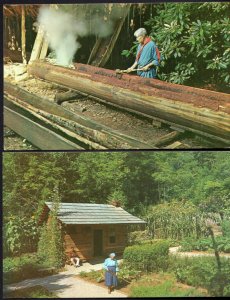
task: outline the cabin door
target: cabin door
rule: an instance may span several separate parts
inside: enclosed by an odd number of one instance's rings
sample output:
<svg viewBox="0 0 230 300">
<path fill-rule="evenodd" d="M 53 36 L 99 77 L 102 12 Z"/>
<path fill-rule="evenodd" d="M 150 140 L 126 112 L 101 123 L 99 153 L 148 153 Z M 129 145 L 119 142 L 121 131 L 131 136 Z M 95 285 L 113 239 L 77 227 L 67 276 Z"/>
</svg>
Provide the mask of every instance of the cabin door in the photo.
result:
<svg viewBox="0 0 230 300">
<path fill-rule="evenodd" d="M 94 230 L 94 256 L 102 256 L 103 254 L 103 230 Z"/>
</svg>

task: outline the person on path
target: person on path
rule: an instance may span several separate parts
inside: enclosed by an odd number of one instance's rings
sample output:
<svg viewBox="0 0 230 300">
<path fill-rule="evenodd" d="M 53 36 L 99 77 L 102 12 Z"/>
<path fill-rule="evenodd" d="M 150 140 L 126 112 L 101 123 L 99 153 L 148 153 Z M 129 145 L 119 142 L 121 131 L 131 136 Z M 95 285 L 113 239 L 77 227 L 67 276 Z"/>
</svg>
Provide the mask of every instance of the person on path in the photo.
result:
<svg viewBox="0 0 230 300">
<path fill-rule="evenodd" d="M 74 265 L 74 266 L 79 267 L 80 267 L 80 259 L 77 254 L 75 250 L 74 251 L 74 247 L 71 247 L 71 252 L 69 253 L 69 257 L 71 261 Z"/>
<path fill-rule="evenodd" d="M 137 71 L 137 75 L 141 77 L 150 78 L 156 78 L 157 73 L 156 72 L 156 66 L 159 66 L 159 62 L 158 58 L 157 51 L 159 52 L 155 44 L 150 37 L 147 36 L 147 32 L 145 28 L 139 28 L 139 29 L 135 31 L 134 35 L 139 43 L 136 56 L 136 59 L 134 63 L 131 67 L 127 69 L 128 73 L 133 71 L 135 68 L 140 69 L 141 69 L 141 71 Z"/>
<path fill-rule="evenodd" d="M 115 253 L 111 253 L 107 259 L 106 258 L 103 265 L 103 269 L 107 272 L 105 272 L 105 284 L 108 288 L 108 293 L 110 294 L 118 284 L 117 273 L 119 270 L 118 263 L 116 259 L 115 258 Z"/>
</svg>

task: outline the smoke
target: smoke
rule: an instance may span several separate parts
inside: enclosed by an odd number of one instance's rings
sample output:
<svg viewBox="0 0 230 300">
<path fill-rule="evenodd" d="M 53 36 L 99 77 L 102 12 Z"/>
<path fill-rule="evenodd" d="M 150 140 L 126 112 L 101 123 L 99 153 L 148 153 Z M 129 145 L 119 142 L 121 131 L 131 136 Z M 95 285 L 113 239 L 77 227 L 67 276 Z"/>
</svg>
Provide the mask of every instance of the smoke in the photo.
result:
<svg viewBox="0 0 230 300">
<path fill-rule="evenodd" d="M 121 16 L 121 12 L 117 13 L 109 18 L 107 19 L 103 18 L 101 14 L 97 14 L 92 17 L 91 13 L 87 18 L 85 13 L 81 12 L 77 14 L 66 12 L 61 9 L 56 9 L 45 6 L 42 6 L 39 11 L 38 22 L 44 31 L 50 48 L 55 51 L 56 55 L 56 64 L 67 66 L 71 64 L 74 56 L 77 51 L 81 46 L 78 40 L 79 37 L 83 37 L 91 35 L 95 35 L 99 37 L 103 38 L 107 37 L 112 34 L 114 26 L 114 22 Z M 97 11 L 101 12 L 100 10 Z"/>
</svg>

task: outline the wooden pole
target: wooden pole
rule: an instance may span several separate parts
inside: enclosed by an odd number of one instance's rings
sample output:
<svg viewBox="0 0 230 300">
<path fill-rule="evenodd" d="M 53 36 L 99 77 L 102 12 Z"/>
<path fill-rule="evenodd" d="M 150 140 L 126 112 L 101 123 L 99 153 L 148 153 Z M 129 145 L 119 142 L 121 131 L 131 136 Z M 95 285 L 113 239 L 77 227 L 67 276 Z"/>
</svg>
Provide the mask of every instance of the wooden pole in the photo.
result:
<svg viewBox="0 0 230 300">
<path fill-rule="evenodd" d="M 27 64 L 26 55 L 26 34 L 25 17 L 25 5 L 21 5 L 21 44 L 22 56 L 22 60 L 23 64 Z"/>
</svg>

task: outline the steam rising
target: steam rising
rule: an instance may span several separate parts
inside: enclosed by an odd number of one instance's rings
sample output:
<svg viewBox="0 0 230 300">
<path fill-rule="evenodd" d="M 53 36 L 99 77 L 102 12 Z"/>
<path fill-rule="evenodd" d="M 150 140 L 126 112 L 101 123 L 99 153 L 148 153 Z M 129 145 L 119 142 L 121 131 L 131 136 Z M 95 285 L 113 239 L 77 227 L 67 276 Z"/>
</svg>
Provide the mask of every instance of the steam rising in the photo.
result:
<svg viewBox="0 0 230 300">
<path fill-rule="evenodd" d="M 64 11 L 60 9 L 57 10 L 46 6 L 40 7 L 38 18 L 38 22 L 44 31 L 50 48 L 55 51 L 56 55 L 56 64 L 67 66 L 71 64 L 74 56 L 76 52 L 81 46 L 77 38 L 91 35 L 95 35 L 99 37 L 106 37 L 112 34 L 113 30 L 114 21 L 119 17 L 120 13 L 117 13 L 108 20 L 104 20 L 98 15 L 91 17 L 87 21 L 87 18 L 81 14 L 77 16 Z"/>
</svg>

